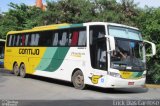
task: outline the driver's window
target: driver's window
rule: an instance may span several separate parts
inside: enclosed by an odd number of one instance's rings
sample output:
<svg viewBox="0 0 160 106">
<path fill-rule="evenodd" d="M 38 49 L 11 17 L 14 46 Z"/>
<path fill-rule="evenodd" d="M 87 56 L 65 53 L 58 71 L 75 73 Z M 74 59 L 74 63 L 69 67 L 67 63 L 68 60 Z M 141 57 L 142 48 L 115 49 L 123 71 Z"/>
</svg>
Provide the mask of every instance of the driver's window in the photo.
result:
<svg viewBox="0 0 160 106">
<path fill-rule="evenodd" d="M 93 68 L 98 69 L 107 70 L 107 64 L 106 49 L 107 51 L 106 46 L 105 31 L 105 26 L 103 25 L 93 25 L 95 26 L 90 26 L 89 30 L 90 34 L 90 50 L 91 64 Z"/>
<path fill-rule="evenodd" d="M 96 53 L 97 51 L 97 56 L 96 54 L 97 60 L 96 59 L 97 63 L 96 68 L 104 70 L 106 70 L 107 63 L 107 59 L 106 55 L 107 57 L 106 48 L 105 40 L 104 40 L 97 42 L 96 52 L 95 50 Z"/>
<path fill-rule="evenodd" d="M 90 26 L 90 31 L 89 29 L 90 33 L 90 44 L 92 45 L 98 38 L 102 38 L 105 37 L 105 26 L 103 25 L 95 25 L 97 26 L 93 25 L 95 26 Z"/>
</svg>

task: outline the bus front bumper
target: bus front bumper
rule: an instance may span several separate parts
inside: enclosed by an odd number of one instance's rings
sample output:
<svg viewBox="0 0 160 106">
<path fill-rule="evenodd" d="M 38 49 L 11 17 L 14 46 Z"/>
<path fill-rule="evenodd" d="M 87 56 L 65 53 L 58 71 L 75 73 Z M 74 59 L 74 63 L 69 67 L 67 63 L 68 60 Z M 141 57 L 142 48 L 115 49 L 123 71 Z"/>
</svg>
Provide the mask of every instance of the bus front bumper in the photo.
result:
<svg viewBox="0 0 160 106">
<path fill-rule="evenodd" d="M 124 79 L 116 77 L 108 76 L 108 78 L 106 79 L 108 79 L 106 83 L 108 88 L 133 88 L 140 87 L 144 87 L 146 78 L 134 79 Z"/>
</svg>

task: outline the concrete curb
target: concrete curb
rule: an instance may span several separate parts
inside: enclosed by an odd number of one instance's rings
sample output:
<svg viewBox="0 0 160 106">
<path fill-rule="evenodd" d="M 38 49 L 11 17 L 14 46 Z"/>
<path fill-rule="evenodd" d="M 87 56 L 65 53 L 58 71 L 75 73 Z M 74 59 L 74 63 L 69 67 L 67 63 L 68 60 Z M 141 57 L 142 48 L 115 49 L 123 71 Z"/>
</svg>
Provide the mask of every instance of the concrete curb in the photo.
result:
<svg viewBox="0 0 160 106">
<path fill-rule="evenodd" d="M 145 87 L 148 88 L 160 88 L 160 85 L 154 84 L 146 84 Z"/>
</svg>

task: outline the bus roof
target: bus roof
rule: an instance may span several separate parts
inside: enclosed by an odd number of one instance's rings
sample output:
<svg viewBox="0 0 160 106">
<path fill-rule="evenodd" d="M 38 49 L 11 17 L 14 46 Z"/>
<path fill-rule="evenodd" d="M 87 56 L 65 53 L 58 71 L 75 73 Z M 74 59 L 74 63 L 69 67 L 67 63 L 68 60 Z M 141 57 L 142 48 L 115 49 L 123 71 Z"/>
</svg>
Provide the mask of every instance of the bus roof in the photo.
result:
<svg viewBox="0 0 160 106">
<path fill-rule="evenodd" d="M 139 30 L 138 28 L 129 26 L 122 24 L 115 23 L 105 22 L 89 22 L 87 23 L 83 23 L 86 25 L 109 25 L 113 26 L 124 27 L 132 29 Z"/>
<path fill-rule="evenodd" d="M 55 24 L 51 25 L 41 26 L 35 27 L 31 29 L 18 31 L 11 31 L 7 33 L 7 35 L 10 34 L 15 34 L 22 33 L 26 33 L 40 31 L 44 31 L 58 29 L 66 28 L 75 27 L 80 27 L 84 25 L 82 24 L 72 24 L 64 23 L 62 24 Z"/>
<path fill-rule="evenodd" d="M 115 26 L 124 27 L 132 29 L 139 30 L 138 28 L 129 26 L 123 24 L 111 23 L 107 23 L 107 25 Z"/>
<path fill-rule="evenodd" d="M 61 24 L 55 24 L 51 25 L 41 26 L 35 27 L 31 29 L 18 31 L 11 31 L 7 33 L 8 34 L 6 35 L 11 34 L 26 33 L 40 31 L 44 31 L 51 30 L 60 29 L 67 28 L 78 27 L 90 25 L 110 25 L 122 27 L 125 27 L 138 30 L 138 28 L 133 27 L 121 24 L 114 23 L 102 22 L 87 22 L 89 23 L 74 24 L 65 23 Z"/>
</svg>

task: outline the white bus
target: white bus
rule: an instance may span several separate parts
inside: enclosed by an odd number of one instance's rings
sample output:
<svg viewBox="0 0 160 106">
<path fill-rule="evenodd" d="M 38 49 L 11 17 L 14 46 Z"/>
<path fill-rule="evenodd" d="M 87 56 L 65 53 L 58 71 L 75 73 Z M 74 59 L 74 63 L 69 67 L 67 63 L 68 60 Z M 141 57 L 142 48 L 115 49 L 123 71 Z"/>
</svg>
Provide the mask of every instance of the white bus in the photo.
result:
<svg viewBox="0 0 160 106">
<path fill-rule="evenodd" d="M 24 77 L 28 74 L 36 75 L 41 76 L 73 82 L 74 87 L 78 89 L 83 89 L 86 84 L 106 88 L 121 88 L 142 87 L 145 83 L 147 70 L 146 69 L 146 56 L 151 56 L 155 55 L 156 51 L 155 44 L 148 41 L 144 41 L 142 38 L 141 33 L 137 28 L 119 24 L 103 22 L 88 22 L 90 23 L 76 24 L 59 24 L 46 26 L 36 27 L 32 29 L 28 30 L 18 31 L 13 31 L 9 32 L 7 38 L 7 42 L 5 52 L 5 68 L 14 72 L 18 76 Z M 146 54 L 145 49 L 145 43 L 151 44 L 151 54 Z"/>
</svg>

